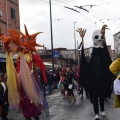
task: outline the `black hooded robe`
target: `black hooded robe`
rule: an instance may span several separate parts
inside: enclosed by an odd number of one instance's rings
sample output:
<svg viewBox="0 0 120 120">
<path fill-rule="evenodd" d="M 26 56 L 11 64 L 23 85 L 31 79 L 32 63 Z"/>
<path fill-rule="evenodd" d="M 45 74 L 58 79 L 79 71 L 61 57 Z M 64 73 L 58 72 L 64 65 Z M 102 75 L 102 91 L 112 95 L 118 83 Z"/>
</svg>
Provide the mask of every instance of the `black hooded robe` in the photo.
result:
<svg viewBox="0 0 120 120">
<path fill-rule="evenodd" d="M 93 49 L 91 59 L 89 63 L 88 64 L 85 58 L 84 52 L 84 48 L 82 47 L 81 57 L 80 68 L 80 76 L 79 81 L 82 86 L 86 89 L 89 94 L 91 99 L 92 99 L 95 93 L 96 93 L 101 96 L 110 98 L 111 92 L 112 94 L 113 86 L 113 81 L 114 77 L 111 72 L 110 73 L 109 67 L 112 62 L 106 45 L 104 45 L 104 48 L 97 48 L 93 47 Z"/>
</svg>

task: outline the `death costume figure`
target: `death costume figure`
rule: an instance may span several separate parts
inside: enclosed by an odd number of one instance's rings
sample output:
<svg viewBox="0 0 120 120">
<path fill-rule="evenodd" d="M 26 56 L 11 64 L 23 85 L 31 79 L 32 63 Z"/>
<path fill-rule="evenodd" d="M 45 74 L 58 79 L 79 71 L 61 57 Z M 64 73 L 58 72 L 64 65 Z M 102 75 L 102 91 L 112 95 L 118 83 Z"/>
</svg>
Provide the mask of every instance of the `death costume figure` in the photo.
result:
<svg viewBox="0 0 120 120">
<path fill-rule="evenodd" d="M 113 79 L 114 79 L 112 74 L 109 69 L 109 65 L 111 64 L 111 60 L 106 44 L 105 34 L 105 30 L 108 29 L 107 26 L 108 25 L 104 25 L 101 30 L 98 30 L 94 31 L 92 38 L 93 38 L 93 42 L 94 44 L 92 53 L 90 62 L 88 63 L 86 60 L 84 53 L 84 43 L 83 39 L 85 35 L 86 31 L 86 30 L 79 29 L 78 28 L 77 33 L 78 31 L 82 39 L 82 51 L 81 55 L 80 70 L 80 76 L 79 81 L 80 83 L 85 89 L 89 94 L 91 102 L 93 103 L 94 112 L 95 114 L 95 118 L 96 120 L 99 119 L 99 102 L 100 104 L 100 108 L 102 117 L 103 116 L 105 116 L 104 102 L 105 98 L 110 98 L 113 88 Z"/>
<path fill-rule="evenodd" d="M 30 35 L 25 25 L 25 34 L 23 34 L 20 30 L 10 29 L 9 32 L 9 37 L 4 36 L 0 37 L 1 40 L 4 45 L 4 49 L 6 50 L 6 64 L 7 76 L 8 96 L 9 102 L 12 107 L 17 109 L 20 108 L 22 109 L 23 114 L 26 119 L 27 120 L 31 120 L 31 116 L 32 117 L 36 120 L 39 120 L 39 116 L 41 113 L 41 111 L 45 111 L 47 116 L 48 114 L 49 116 L 49 110 L 47 102 L 45 96 L 43 86 L 44 83 L 45 85 L 47 81 L 45 71 L 44 65 L 42 60 L 38 54 L 36 49 L 35 47 L 37 46 L 42 47 L 42 45 L 37 44 L 36 41 L 36 37 L 39 33 L 43 33 L 41 32 Z M 16 70 L 13 63 L 12 57 L 16 52 L 18 56 L 16 63 Z M 39 68 L 39 72 L 38 70 Z"/>
</svg>

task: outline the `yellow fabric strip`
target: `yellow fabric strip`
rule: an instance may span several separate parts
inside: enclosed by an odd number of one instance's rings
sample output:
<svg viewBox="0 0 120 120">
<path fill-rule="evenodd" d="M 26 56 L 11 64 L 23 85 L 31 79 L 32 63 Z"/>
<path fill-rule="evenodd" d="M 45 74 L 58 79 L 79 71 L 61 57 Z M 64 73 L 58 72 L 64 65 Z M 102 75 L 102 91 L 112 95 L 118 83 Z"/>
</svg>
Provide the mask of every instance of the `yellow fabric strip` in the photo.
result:
<svg viewBox="0 0 120 120">
<path fill-rule="evenodd" d="M 14 71 L 15 71 L 13 62 L 12 57 L 12 56 L 10 53 L 9 55 L 7 51 L 6 53 L 6 65 L 7 75 L 8 77 L 7 84 L 11 84 L 11 83 L 15 86 L 12 86 L 16 89 L 17 89 L 16 76 Z"/>
<path fill-rule="evenodd" d="M 9 55 L 7 51 L 6 53 L 6 64 L 7 76 L 7 80 L 8 94 L 9 102 L 12 107 L 16 108 L 20 107 L 19 106 L 20 97 L 17 89 L 17 84 L 16 79 L 17 77 L 15 72 L 15 68 L 13 63 L 12 56 L 9 52 Z"/>
</svg>

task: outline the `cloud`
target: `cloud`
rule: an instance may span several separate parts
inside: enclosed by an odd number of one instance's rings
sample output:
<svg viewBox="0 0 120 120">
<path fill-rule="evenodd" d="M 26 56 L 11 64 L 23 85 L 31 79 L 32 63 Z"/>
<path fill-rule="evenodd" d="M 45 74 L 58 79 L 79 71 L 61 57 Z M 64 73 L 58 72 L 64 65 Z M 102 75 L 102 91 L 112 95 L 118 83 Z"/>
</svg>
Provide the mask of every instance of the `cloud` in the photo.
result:
<svg viewBox="0 0 120 120">
<path fill-rule="evenodd" d="M 53 37 L 54 47 L 59 47 L 74 48 L 75 44 L 74 43 L 74 22 L 78 22 L 76 24 L 76 29 L 81 27 L 88 30 L 87 31 L 85 38 L 85 43 L 88 47 L 92 45 L 92 35 L 93 31 L 97 29 L 101 29 L 103 22 L 109 26 L 110 30 L 106 32 L 107 43 L 113 46 L 113 34 L 114 34 L 119 31 L 120 27 L 120 23 L 119 19 L 112 19 L 115 18 L 119 18 L 119 14 L 120 8 L 118 4 L 118 0 L 112 2 L 117 2 L 117 4 L 106 4 L 110 1 L 100 0 L 89 0 L 91 1 L 86 0 L 82 1 L 82 4 L 80 0 L 52 0 L 52 12 L 53 32 Z M 45 33 L 38 35 L 37 40 L 38 43 L 43 44 L 48 48 L 51 48 L 50 26 L 50 19 L 49 4 L 49 0 L 20 0 L 20 14 L 21 26 L 21 30 L 24 31 L 24 24 L 26 24 L 30 33 L 31 34 L 35 32 L 42 31 Z M 91 12 L 89 13 L 85 12 L 85 11 L 75 8 L 76 9 L 80 11 L 80 14 L 68 9 L 64 8 L 65 5 L 70 7 L 74 7 L 74 5 L 79 5 L 77 6 L 86 5 L 90 5 L 88 4 L 98 5 L 100 5 L 96 7 L 92 7 L 92 10 L 88 7 L 85 8 Z M 76 33 L 76 38 L 79 42 L 80 43 L 81 42 L 81 38 L 80 38 L 78 33 Z M 112 18 L 111 20 L 107 20 L 108 18 Z M 100 19 L 104 19 L 101 23 Z"/>
</svg>

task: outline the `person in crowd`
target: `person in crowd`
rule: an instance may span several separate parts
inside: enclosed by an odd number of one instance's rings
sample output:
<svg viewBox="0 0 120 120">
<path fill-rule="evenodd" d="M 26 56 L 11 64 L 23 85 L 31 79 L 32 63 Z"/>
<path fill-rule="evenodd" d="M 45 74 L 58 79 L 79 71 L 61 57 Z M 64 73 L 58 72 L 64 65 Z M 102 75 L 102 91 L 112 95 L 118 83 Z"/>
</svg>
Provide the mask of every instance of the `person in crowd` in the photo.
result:
<svg viewBox="0 0 120 120">
<path fill-rule="evenodd" d="M 65 95 L 65 78 L 64 74 L 60 71 L 59 73 L 60 77 L 60 81 L 59 81 L 61 85 L 60 87 L 61 93 L 61 94 Z"/>
<path fill-rule="evenodd" d="M 7 116 L 8 114 L 9 107 L 8 98 L 8 90 L 6 85 L 2 80 L 2 78 L 0 78 L 0 104 L 1 108 L 0 106 L 1 111 L 0 109 L 1 113 L 2 120 L 8 120 Z"/>
<path fill-rule="evenodd" d="M 2 74 L 1 76 L 2 82 L 6 83 L 7 78 L 6 78 L 5 74 Z"/>
<path fill-rule="evenodd" d="M 0 69 L 0 77 L 2 75 L 2 71 Z"/>
<path fill-rule="evenodd" d="M 101 116 L 105 116 L 104 99 L 107 98 L 105 97 L 110 98 L 111 95 L 113 90 L 112 86 L 113 82 L 112 77 L 113 79 L 113 76 L 109 69 L 109 67 L 112 61 L 111 60 L 110 56 L 106 43 L 105 32 L 107 28 L 107 25 L 103 25 L 101 30 L 96 30 L 94 31 L 92 36 L 93 40 L 93 44 L 94 44 L 92 52 L 90 61 L 89 62 L 85 59 L 84 46 L 84 41 L 83 39 L 85 35 L 86 31 L 87 30 L 78 29 L 78 31 L 82 39 L 82 48 L 81 53 L 80 70 L 80 76 L 79 81 L 81 84 L 85 89 L 88 93 L 91 101 L 93 103 L 93 107 L 95 115 L 95 120 L 99 120 L 100 118 L 100 114 L 101 112 Z M 82 34 L 81 32 L 82 30 Z"/>
<path fill-rule="evenodd" d="M 57 90 L 57 85 L 59 81 L 58 78 L 58 74 L 54 73 L 53 76 L 53 82 L 54 90 Z"/>
<path fill-rule="evenodd" d="M 74 75 L 72 71 L 71 71 L 69 67 L 67 67 L 66 70 L 66 77 L 68 85 L 68 91 L 67 89 L 69 96 L 69 102 L 71 102 L 71 96 L 74 100 L 75 103 L 76 101 L 73 91 L 74 87 L 73 83 Z"/>
<path fill-rule="evenodd" d="M 53 82 L 52 78 L 53 80 L 53 75 L 52 70 L 48 70 L 50 71 L 47 71 L 47 78 L 48 80 L 47 85 L 49 93 L 50 95 L 52 92 L 52 86 Z"/>
<path fill-rule="evenodd" d="M 4 77 L 4 78 L 7 82 L 7 74 L 5 72 Z"/>
<path fill-rule="evenodd" d="M 40 81 L 44 90 L 45 94 L 46 94 L 45 88 L 45 84 L 43 78 L 41 71 L 39 67 L 37 67 L 36 70 L 37 70 L 38 78 Z"/>
</svg>

